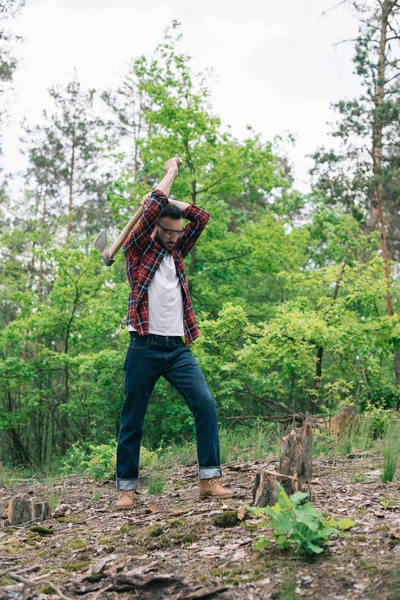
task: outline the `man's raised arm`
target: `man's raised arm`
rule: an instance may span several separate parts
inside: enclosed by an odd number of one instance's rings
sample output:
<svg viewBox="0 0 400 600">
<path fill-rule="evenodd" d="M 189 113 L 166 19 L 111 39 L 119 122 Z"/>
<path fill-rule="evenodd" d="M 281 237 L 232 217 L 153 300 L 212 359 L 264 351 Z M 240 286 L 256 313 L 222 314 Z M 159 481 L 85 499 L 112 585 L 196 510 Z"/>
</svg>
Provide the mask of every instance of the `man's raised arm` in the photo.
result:
<svg viewBox="0 0 400 600">
<path fill-rule="evenodd" d="M 144 197 L 141 203 L 144 210 L 143 214 L 137 226 L 127 239 L 124 245 L 124 254 L 126 258 L 136 256 L 142 253 L 150 238 L 159 217 L 163 209 L 168 203 L 168 198 L 172 185 L 178 174 L 178 170 L 182 162 L 178 157 L 174 157 L 166 162 L 164 166 L 165 175 L 154 191 Z"/>
</svg>

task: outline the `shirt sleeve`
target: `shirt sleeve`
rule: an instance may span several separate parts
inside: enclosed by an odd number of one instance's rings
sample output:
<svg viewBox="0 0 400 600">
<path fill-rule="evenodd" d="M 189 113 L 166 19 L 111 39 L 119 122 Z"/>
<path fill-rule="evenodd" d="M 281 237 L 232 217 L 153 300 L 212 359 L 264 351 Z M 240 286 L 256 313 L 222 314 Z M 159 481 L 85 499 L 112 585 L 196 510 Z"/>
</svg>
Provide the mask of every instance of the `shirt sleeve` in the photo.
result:
<svg viewBox="0 0 400 600">
<path fill-rule="evenodd" d="M 184 257 L 188 254 L 201 234 L 208 222 L 210 217 L 209 213 L 203 209 L 200 208 L 193 203 L 191 203 L 187 208 L 182 211 L 182 216 L 189 221 L 185 228 L 183 236 L 179 240 L 176 247 L 181 251 Z"/>
<path fill-rule="evenodd" d="M 128 237 L 123 247 L 124 255 L 128 259 L 142 254 L 151 237 L 155 225 L 163 209 L 168 203 L 168 199 L 166 195 L 159 190 L 154 190 L 152 194 L 147 206 L 136 227 Z"/>
</svg>

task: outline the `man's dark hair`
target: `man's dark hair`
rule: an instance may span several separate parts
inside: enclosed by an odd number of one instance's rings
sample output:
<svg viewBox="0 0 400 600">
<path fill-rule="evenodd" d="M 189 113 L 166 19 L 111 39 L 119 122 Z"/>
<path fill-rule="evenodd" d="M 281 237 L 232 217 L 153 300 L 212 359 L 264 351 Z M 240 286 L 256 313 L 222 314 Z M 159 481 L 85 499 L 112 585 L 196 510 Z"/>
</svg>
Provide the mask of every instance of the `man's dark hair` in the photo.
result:
<svg viewBox="0 0 400 600">
<path fill-rule="evenodd" d="M 181 209 L 177 206 L 173 204 L 168 204 L 163 210 L 159 218 L 160 219 L 164 217 L 168 217 L 177 220 L 181 218 L 182 218 L 182 213 Z"/>
</svg>

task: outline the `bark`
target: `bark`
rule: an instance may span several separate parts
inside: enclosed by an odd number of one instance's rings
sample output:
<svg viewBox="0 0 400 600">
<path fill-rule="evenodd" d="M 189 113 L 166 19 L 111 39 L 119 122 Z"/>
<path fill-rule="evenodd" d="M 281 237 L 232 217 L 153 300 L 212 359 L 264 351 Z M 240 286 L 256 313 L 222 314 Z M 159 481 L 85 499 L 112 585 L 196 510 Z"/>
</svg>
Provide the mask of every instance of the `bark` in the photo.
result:
<svg viewBox="0 0 400 600">
<path fill-rule="evenodd" d="M 289 496 L 297 491 L 307 490 L 311 500 L 311 489 L 310 484 L 312 477 L 312 429 L 310 421 L 306 421 L 302 428 L 293 428 L 287 436 L 283 438 L 283 447 L 280 461 L 279 472 L 264 470 L 258 471 L 253 489 L 253 506 L 263 507 L 273 505 L 277 502 L 278 495 L 277 488 L 277 483 L 280 483 Z"/>
</svg>

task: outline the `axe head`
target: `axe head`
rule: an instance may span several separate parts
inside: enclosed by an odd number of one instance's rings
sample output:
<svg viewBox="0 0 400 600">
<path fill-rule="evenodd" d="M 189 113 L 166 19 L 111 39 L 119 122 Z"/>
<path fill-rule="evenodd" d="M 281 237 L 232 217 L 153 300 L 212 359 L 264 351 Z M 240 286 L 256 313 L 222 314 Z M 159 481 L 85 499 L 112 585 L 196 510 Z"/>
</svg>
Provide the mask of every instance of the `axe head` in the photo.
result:
<svg viewBox="0 0 400 600">
<path fill-rule="evenodd" d="M 97 237 L 93 245 L 98 249 L 102 256 L 104 262 L 106 266 L 111 266 L 116 260 L 110 256 L 108 247 L 107 242 L 106 230 L 102 230 Z"/>
</svg>

